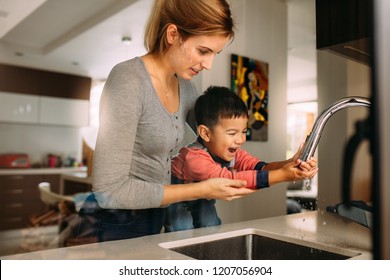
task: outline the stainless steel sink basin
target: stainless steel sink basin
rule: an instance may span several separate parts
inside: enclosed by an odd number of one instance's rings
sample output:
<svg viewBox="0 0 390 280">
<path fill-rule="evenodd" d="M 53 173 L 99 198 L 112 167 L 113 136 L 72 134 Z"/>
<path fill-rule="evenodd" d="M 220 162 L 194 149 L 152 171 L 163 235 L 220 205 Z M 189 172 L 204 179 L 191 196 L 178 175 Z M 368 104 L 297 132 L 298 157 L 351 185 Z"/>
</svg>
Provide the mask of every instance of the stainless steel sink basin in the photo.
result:
<svg viewBox="0 0 390 280">
<path fill-rule="evenodd" d="M 161 243 L 160 246 L 187 256 L 195 259 L 206 260 L 339 260 L 352 258 L 361 254 L 359 252 L 318 244 L 306 242 L 303 240 L 288 238 L 267 233 L 263 233 L 255 229 L 247 229 L 242 231 L 220 234 L 197 238 Z"/>
</svg>

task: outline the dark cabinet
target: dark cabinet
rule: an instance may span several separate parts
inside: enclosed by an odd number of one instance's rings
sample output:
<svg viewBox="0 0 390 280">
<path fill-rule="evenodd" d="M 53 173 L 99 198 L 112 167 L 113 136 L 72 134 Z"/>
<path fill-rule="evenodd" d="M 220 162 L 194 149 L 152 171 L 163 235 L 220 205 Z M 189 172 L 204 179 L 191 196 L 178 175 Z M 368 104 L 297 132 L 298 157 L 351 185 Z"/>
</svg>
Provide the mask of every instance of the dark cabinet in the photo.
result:
<svg viewBox="0 0 390 280">
<path fill-rule="evenodd" d="M 0 230 L 5 230 L 28 227 L 31 216 L 40 214 L 41 212 L 45 210 L 45 205 L 41 202 L 38 186 L 39 183 L 44 181 L 50 183 L 53 191 L 59 192 L 60 175 L 0 175 Z"/>
<path fill-rule="evenodd" d="M 57 97 L 74 99 L 89 100 L 92 80 L 90 77 L 86 77 L 68 74 L 29 68 L 10 65 L 0 64 L 0 91 L 7 92 L 21 93 L 33 95 L 53 97 Z"/>
<path fill-rule="evenodd" d="M 317 49 L 325 49 L 359 62 L 366 64 L 370 64 L 371 51 L 371 47 L 373 12 L 373 0 L 316 0 L 316 27 Z"/>
<path fill-rule="evenodd" d="M 77 181 L 66 179 L 63 180 L 64 188 L 64 195 L 73 195 L 78 193 L 82 193 L 91 192 L 92 190 L 92 184 L 85 182 Z"/>
</svg>

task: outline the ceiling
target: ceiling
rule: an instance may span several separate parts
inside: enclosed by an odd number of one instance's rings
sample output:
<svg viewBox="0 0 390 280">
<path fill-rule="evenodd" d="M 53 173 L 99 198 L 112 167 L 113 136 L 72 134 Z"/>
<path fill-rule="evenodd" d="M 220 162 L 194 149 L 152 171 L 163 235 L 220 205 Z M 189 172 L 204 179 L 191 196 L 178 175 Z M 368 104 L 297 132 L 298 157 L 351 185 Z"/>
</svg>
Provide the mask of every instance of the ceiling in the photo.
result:
<svg viewBox="0 0 390 280">
<path fill-rule="evenodd" d="M 105 79 L 113 66 L 117 63 L 132 57 L 142 55 L 145 51 L 143 40 L 144 27 L 152 4 L 152 0 L 16 0 L 0 0 L 0 63 L 34 68 L 86 76 L 96 79 Z M 131 37 L 131 42 L 127 45 L 122 42 L 122 37 Z"/>
<path fill-rule="evenodd" d="M 153 0 L 0 0 L 0 63 L 80 75 L 99 80 L 104 80 L 113 66 L 119 62 L 146 53 L 143 43 L 144 28 Z M 315 56 L 315 37 L 314 0 L 284 0 L 287 4 L 289 9 L 288 32 L 289 55 L 288 72 L 289 102 L 296 100 L 311 100 L 316 94 L 316 89 L 312 86 L 316 85 Z M 128 37 L 132 39 L 129 45 L 122 44 L 122 37 Z"/>
</svg>

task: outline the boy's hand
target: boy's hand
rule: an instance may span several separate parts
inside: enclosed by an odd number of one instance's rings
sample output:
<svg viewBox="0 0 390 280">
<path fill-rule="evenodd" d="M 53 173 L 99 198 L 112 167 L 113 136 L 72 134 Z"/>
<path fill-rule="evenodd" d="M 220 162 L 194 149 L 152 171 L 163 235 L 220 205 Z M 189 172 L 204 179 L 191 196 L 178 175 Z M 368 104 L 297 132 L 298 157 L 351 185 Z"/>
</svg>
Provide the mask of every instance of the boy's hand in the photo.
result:
<svg viewBox="0 0 390 280">
<path fill-rule="evenodd" d="M 314 177 L 318 172 L 317 163 L 317 159 L 315 158 L 311 158 L 304 162 L 299 159 L 298 159 L 293 162 L 294 168 L 293 173 L 292 171 L 293 176 L 292 180 L 297 180 L 310 179 Z"/>
</svg>

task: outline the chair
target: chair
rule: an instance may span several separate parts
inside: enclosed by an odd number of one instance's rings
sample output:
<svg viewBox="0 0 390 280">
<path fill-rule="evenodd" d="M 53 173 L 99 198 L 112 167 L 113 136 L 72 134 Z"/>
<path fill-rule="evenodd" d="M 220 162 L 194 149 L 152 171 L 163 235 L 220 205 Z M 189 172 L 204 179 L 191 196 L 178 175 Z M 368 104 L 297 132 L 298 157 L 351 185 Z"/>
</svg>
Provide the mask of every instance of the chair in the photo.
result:
<svg viewBox="0 0 390 280">
<path fill-rule="evenodd" d="M 50 183 L 46 182 L 42 182 L 38 184 L 38 189 L 40 194 L 40 198 L 42 202 L 46 205 L 46 209 L 41 213 L 39 215 L 35 215 L 30 218 L 30 224 L 34 226 L 34 227 L 39 226 L 55 225 L 55 224 L 59 225 L 64 218 L 75 212 L 75 201 L 73 196 L 62 195 L 51 191 Z"/>
<path fill-rule="evenodd" d="M 50 183 L 46 182 L 40 182 L 38 186 L 41 201 L 46 205 L 48 209 L 38 217 L 32 217 L 29 222 L 35 227 L 45 226 L 50 225 L 58 226 L 58 233 L 56 237 L 50 244 L 50 246 L 59 247 L 63 247 L 66 243 L 69 233 L 69 225 L 76 216 L 78 211 L 77 206 L 81 201 L 80 197 L 83 198 L 86 194 L 81 193 L 73 195 L 63 195 L 56 193 L 52 191 Z"/>
<path fill-rule="evenodd" d="M 40 193 L 40 197 L 42 201 L 43 202 L 47 205 L 55 205 L 63 201 L 74 202 L 74 196 L 64 195 L 59 194 L 51 191 L 51 188 L 50 183 L 46 182 L 43 182 L 39 183 L 38 188 Z"/>
</svg>

